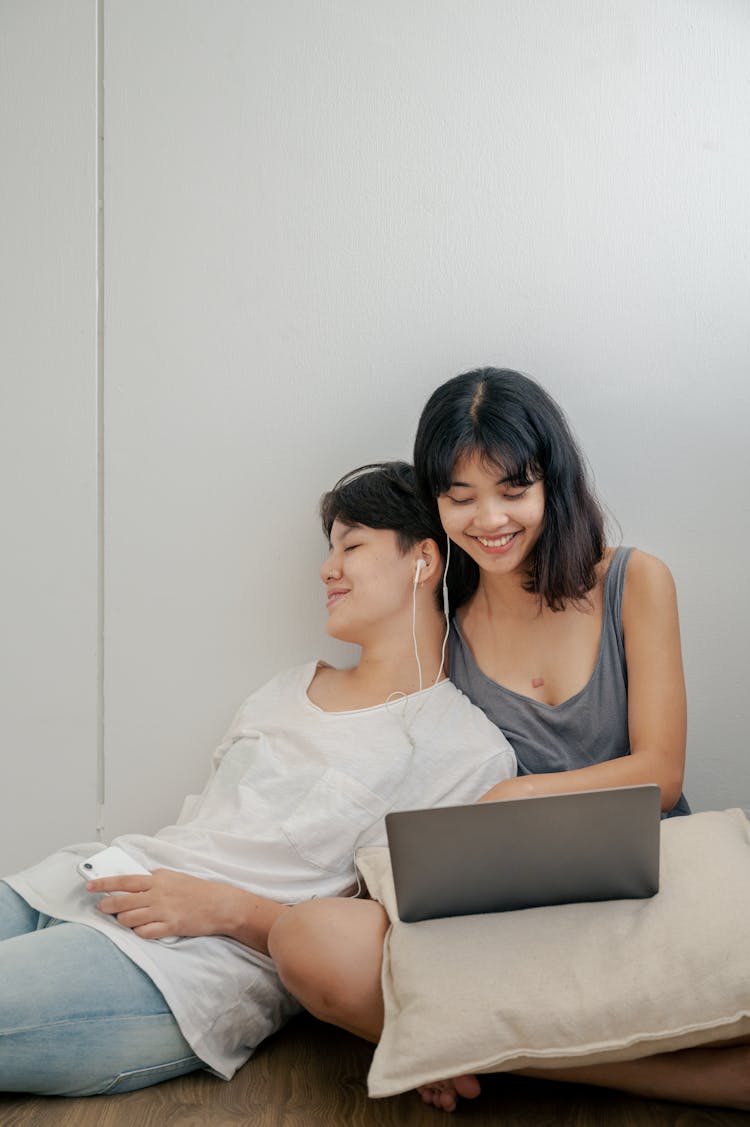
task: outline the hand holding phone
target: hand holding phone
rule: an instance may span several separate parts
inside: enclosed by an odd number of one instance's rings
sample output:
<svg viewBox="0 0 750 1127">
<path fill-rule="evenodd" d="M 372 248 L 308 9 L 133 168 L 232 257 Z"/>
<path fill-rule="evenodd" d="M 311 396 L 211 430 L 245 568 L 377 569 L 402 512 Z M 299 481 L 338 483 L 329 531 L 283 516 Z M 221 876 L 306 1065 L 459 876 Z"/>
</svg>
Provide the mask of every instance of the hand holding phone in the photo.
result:
<svg viewBox="0 0 750 1127">
<path fill-rule="evenodd" d="M 137 862 L 118 846 L 109 846 L 80 863 L 77 867 L 79 873 L 86 881 L 117 876 L 144 875 L 151 875 L 149 870 Z M 179 936 L 165 936 L 156 941 L 169 944 L 179 942 Z"/>
</svg>

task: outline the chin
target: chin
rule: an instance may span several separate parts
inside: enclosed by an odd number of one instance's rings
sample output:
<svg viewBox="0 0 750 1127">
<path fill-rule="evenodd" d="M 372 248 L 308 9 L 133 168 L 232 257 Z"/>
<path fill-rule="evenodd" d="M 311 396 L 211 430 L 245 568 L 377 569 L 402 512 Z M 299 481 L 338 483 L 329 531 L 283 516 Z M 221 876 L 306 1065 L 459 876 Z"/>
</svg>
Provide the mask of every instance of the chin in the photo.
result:
<svg viewBox="0 0 750 1127">
<path fill-rule="evenodd" d="M 338 641 L 349 643 L 356 643 L 355 639 L 351 636 L 352 631 L 344 624 L 338 624 L 329 620 L 326 625 L 326 633 L 331 637 Z"/>
</svg>

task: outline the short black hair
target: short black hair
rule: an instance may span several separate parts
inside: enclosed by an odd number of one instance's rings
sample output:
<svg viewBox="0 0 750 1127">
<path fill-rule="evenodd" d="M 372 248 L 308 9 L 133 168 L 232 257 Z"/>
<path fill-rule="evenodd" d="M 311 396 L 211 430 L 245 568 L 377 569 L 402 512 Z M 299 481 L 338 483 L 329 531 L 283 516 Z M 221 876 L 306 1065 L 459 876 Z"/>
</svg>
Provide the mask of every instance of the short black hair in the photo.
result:
<svg viewBox="0 0 750 1127">
<path fill-rule="evenodd" d="M 329 541 L 333 524 L 336 519 L 349 526 L 362 525 L 367 527 L 394 531 L 401 551 L 405 553 L 415 544 L 424 539 L 434 539 L 439 544 L 444 534 L 435 507 L 425 503 L 418 493 L 414 468 L 404 461 L 391 461 L 364 465 L 343 476 L 320 500 L 320 514 L 324 533 Z"/>
<path fill-rule="evenodd" d="M 567 602 L 583 599 L 596 585 L 596 568 L 604 553 L 604 516 L 588 477 L 586 463 L 561 409 L 544 388 L 528 377 L 510 369 L 482 368 L 456 376 L 437 388 L 422 411 L 415 440 L 414 459 L 419 489 L 425 501 L 437 509 L 436 498 L 448 490 L 456 462 L 462 457 L 478 455 L 488 464 L 500 468 L 511 485 L 523 486 L 541 478 L 545 489 L 544 525 L 534 550 L 526 590 L 535 593 L 553 610 L 563 610 Z M 447 583 L 454 608 L 466 602 L 476 590 L 480 573 L 476 562 L 459 548 L 451 559 Z"/>
</svg>

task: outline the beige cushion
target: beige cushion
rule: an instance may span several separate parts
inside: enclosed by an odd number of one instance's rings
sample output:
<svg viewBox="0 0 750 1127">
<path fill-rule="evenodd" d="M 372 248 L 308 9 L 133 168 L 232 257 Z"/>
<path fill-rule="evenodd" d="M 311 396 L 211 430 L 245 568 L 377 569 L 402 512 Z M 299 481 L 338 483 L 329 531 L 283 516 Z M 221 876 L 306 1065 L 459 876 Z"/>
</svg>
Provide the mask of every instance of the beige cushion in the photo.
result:
<svg viewBox="0 0 750 1127">
<path fill-rule="evenodd" d="M 469 1072 L 507 1071 L 531 1067 L 556 1068 L 630 1059 L 750 1033 L 750 828 L 742 810 L 728 810 L 672 819 L 662 823 L 661 891 L 652 899 L 576 904 L 404 924 L 398 921 L 387 849 L 362 849 L 356 858 L 372 895 L 384 904 L 393 923 L 386 940 L 383 973 L 386 1023 L 368 1078 L 372 1096 L 388 1096 L 430 1081 Z"/>
</svg>

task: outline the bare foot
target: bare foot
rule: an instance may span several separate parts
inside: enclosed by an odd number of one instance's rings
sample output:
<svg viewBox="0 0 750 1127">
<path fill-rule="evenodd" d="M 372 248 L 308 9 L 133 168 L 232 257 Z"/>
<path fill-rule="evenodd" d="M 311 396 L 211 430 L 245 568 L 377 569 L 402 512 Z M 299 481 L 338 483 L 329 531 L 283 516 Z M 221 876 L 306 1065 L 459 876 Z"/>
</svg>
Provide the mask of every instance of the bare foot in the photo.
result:
<svg viewBox="0 0 750 1127">
<path fill-rule="evenodd" d="M 417 1089 L 424 1103 L 430 1104 L 439 1109 L 451 1112 L 456 1109 L 458 1096 L 472 1100 L 480 1095 L 481 1087 L 475 1075 L 465 1074 L 447 1080 L 435 1082 L 431 1084 L 421 1086 Z"/>
</svg>

